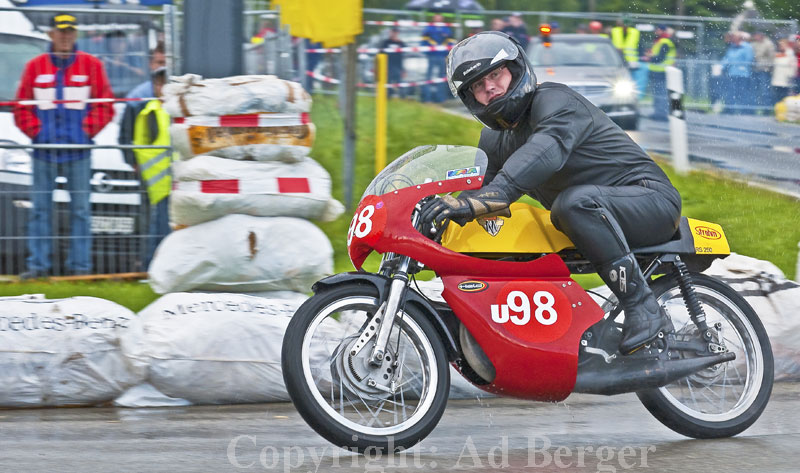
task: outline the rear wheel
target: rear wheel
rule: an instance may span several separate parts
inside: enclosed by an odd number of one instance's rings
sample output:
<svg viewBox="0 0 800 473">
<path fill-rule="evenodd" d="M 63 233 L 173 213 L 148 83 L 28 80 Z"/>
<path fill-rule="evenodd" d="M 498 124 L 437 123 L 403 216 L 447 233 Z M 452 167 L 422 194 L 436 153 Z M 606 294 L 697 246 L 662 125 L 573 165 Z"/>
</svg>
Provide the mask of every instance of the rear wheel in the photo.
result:
<svg viewBox="0 0 800 473">
<path fill-rule="evenodd" d="M 729 286 L 718 280 L 698 273 L 692 273 L 693 285 L 705 312 L 713 342 L 736 354 L 736 359 L 710 367 L 661 388 L 636 393 L 644 405 L 661 423 L 677 432 L 693 438 L 716 438 L 733 436 L 745 430 L 761 415 L 769 399 L 773 383 L 773 357 L 766 331 L 751 306 Z M 677 337 L 687 339 L 699 337 L 698 329 L 690 318 L 675 278 L 663 277 L 653 283 L 653 291 L 659 302 L 669 315 L 676 330 Z M 687 351 L 683 356 L 692 356 Z"/>
<path fill-rule="evenodd" d="M 282 367 L 287 390 L 299 413 L 314 430 L 335 445 L 360 451 L 372 447 L 385 451 L 410 447 L 428 435 L 438 422 L 445 408 L 449 389 L 449 369 L 445 349 L 434 327 L 421 312 L 410 306 L 399 312 L 390 336 L 385 358 L 379 367 L 372 366 L 367 361 L 375 342 L 375 335 L 362 347 L 356 346 L 363 331 L 378 329 L 371 321 L 379 306 L 376 289 L 371 286 L 347 284 L 318 293 L 302 305 L 295 314 L 287 329 L 282 348 Z"/>
</svg>

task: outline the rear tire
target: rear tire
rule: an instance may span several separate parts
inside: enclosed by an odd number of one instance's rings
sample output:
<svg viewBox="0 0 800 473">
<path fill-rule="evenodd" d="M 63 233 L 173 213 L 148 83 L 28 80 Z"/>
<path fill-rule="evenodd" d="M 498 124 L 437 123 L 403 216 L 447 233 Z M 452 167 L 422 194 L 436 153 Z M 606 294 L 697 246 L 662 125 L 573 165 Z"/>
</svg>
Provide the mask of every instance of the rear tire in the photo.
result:
<svg viewBox="0 0 800 473">
<path fill-rule="evenodd" d="M 736 354 L 735 360 L 710 367 L 661 388 L 639 392 L 638 397 L 650 413 L 666 426 L 678 433 L 695 438 L 720 438 L 733 436 L 745 430 L 756 421 L 766 407 L 773 386 L 774 364 L 770 343 L 763 325 L 750 305 L 729 286 L 718 280 L 699 273 L 692 273 L 693 285 L 706 314 L 708 325 L 714 340 Z M 673 277 L 662 277 L 655 281 L 652 287 L 654 294 L 671 318 L 678 336 L 698 337 L 696 326 L 691 322 L 677 283 Z"/>
<path fill-rule="evenodd" d="M 375 343 L 375 334 L 355 356 L 353 346 L 379 307 L 377 290 L 372 286 L 360 284 L 345 284 L 320 292 L 304 303 L 293 316 L 285 334 L 282 350 L 282 365 L 285 384 L 291 399 L 304 420 L 319 434 L 337 446 L 362 452 L 369 448 L 375 448 L 384 452 L 409 448 L 427 436 L 437 424 L 445 409 L 450 385 L 450 373 L 445 348 L 434 327 L 422 312 L 409 304 L 397 315 L 387 348 L 387 357 L 378 369 L 365 362 Z M 384 389 L 394 381 L 397 388 L 392 394 Z"/>
</svg>

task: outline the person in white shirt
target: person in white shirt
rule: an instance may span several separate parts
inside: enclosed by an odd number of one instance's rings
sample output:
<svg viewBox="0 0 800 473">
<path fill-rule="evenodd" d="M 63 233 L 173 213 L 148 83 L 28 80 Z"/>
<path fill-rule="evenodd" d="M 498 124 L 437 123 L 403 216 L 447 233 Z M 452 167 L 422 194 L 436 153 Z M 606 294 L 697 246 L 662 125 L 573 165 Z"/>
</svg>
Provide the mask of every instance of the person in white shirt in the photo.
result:
<svg viewBox="0 0 800 473">
<path fill-rule="evenodd" d="M 793 50 L 793 47 L 787 39 L 780 39 L 775 57 L 771 82 L 773 94 L 773 105 L 779 102 L 791 93 L 794 79 L 797 74 L 798 68 L 798 62 Z"/>
</svg>

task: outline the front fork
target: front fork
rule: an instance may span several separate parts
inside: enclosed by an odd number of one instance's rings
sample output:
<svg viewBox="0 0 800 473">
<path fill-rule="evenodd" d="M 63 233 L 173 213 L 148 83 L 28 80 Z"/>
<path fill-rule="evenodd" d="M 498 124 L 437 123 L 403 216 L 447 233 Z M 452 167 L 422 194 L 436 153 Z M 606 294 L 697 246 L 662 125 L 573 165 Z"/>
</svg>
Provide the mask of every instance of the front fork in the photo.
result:
<svg viewBox="0 0 800 473">
<path fill-rule="evenodd" d="M 381 263 L 380 273 L 386 276 L 391 275 L 392 279 L 386 300 L 379 308 L 368 327 L 358 340 L 355 350 L 359 350 L 365 346 L 367 342 L 373 335 L 377 338 L 368 359 L 368 363 L 374 367 L 380 367 L 384 360 L 389 339 L 395 319 L 399 312 L 400 304 L 405 298 L 406 292 L 410 281 L 408 271 L 411 261 L 411 257 L 394 254 L 390 252 L 385 254 Z M 419 219 L 419 204 L 412 215 L 412 225 L 416 226 Z M 375 327 L 377 324 L 377 330 L 373 332 L 369 327 Z"/>
</svg>

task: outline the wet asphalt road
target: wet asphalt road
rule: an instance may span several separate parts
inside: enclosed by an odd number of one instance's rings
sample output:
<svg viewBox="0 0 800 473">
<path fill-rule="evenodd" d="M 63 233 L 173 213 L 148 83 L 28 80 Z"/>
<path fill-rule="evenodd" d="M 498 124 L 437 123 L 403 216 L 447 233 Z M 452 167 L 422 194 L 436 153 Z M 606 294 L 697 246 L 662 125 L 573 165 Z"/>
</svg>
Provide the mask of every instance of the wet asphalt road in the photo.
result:
<svg viewBox="0 0 800 473">
<path fill-rule="evenodd" d="M 719 115 L 687 112 L 688 149 L 690 165 L 733 172 L 749 180 L 756 181 L 795 195 L 800 195 L 800 125 L 781 123 L 769 116 Z M 632 138 L 647 151 L 667 155 L 671 153 L 670 146 L 669 123 L 641 118 L 639 130 L 629 132 Z"/>
<path fill-rule="evenodd" d="M 733 439 L 694 441 L 673 433 L 649 415 L 633 394 L 608 397 L 573 395 L 565 403 L 551 404 L 496 398 L 451 401 L 440 424 L 426 440 L 405 454 L 393 457 L 359 456 L 332 446 L 310 429 L 289 403 L 253 405 L 134 409 L 108 408 L 73 408 L 0 411 L 0 472 L 166 472 L 303 471 L 336 472 L 375 471 L 533 471 L 590 472 L 639 471 L 662 472 L 800 472 L 800 383 L 782 383 L 776 385 L 769 406 L 754 426 Z"/>
</svg>

